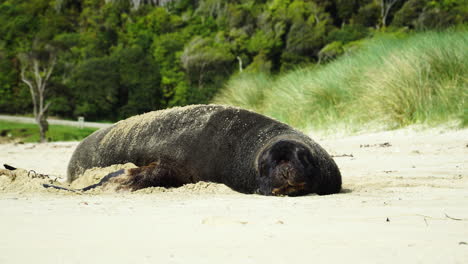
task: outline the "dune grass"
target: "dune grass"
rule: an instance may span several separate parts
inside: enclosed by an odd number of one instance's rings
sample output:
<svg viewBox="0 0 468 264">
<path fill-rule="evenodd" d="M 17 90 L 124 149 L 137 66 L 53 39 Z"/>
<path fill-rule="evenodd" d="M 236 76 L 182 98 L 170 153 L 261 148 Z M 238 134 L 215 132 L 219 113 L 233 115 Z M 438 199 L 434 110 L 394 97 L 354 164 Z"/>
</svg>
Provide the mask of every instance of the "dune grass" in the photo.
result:
<svg viewBox="0 0 468 264">
<path fill-rule="evenodd" d="M 0 121 L 0 137 L 8 140 L 9 141 L 34 142 L 39 142 L 39 129 L 37 125 L 33 124 L 18 123 L 14 122 Z M 49 125 L 49 130 L 47 133 L 47 137 L 49 141 L 77 141 L 81 140 L 92 133 L 98 129 L 94 128 L 86 128 L 80 129 L 76 127 L 69 126 L 55 125 Z"/>
<path fill-rule="evenodd" d="M 370 40 L 359 49 L 325 65 L 299 69 L 275 77 L 259 74 L 246 73 L 235 76 L 228 83 L 226 88 L 215 98 L 214 102 L 239 106 L 259 112 L 304 130 L 329 129 L 333 127 L 347 128 L 358 130 L 366 126 L 378 126 L 384 129 L 392 129 L 418 123 L 433 125 L 455 121 L 463 126 L 468 125 L 466 104 L 468 76 L 468 30 L 417 33 L 405 38 L 385 37 Z"/>
</svg>

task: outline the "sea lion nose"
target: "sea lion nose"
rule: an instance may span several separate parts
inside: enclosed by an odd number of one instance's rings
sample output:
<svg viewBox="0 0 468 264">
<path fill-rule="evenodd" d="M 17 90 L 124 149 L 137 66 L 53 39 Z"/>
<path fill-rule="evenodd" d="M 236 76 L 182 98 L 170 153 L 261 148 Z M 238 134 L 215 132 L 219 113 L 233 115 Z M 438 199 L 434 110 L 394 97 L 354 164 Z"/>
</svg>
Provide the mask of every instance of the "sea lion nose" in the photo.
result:
<svg viewBox="0 0 468 264">
<path fill-rule="evenodd" d="M 278 165 L 277 169 L 280 176 L 285 179 L 289 179 L 291 177 L 294 170 L 294 169 L 290 163 L 286 161 L 281 161 Z"/>
<path fill-rule="evenodd" d="M 300 185 L 302 181 L 298 175 L 297 176 L 298 172 L 297 170 L 291 163 L 287 162 L 281 162 L 276 169 L 275 174 L 276 182 L 276 186 L 281 188 L 282 187 L 293 186 Z"/>
<path fill-rule="evenodd" d="M 289 180 L 291 177 L 291 169 L 289 168 L 285 168 L 281 170 L 280 174 L 282 178 L 289 181 Z"/>
<path fill-rule="evenodd" d="M 285 164 L 281 164 L 280 173 L 279 173 L 282 178 L 290 185 L 296 185 L 294 184 L 301 181 L 301 180 L 298 174 L 298 172 L 296 168 L 290 163 L 283 163 Z"/>
</svg>

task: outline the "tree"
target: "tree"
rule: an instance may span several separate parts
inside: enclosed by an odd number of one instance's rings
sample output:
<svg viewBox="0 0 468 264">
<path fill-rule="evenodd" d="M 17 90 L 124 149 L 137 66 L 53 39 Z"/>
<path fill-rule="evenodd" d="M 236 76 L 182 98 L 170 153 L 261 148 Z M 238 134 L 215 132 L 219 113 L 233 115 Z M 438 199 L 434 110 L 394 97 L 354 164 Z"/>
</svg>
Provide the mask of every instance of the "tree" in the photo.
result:
<svg viewBox="0 0 468 264">
<path fill-rule="evenodd" d="M 382 22 L 381 20 L 382 26 L 382 27 L 386 27 L 386 23 L 389 12 L 392 7 L 398 0 L 381 0 L 381 16 Z"/>
<path fill-rule="evenodd" d="M 40 135 L 40 142 L 46 142 L 46 132 L 48 131 L 47 112 L 51 102 L 46 102 L 46 90 L 48 82 L 53 72 L 57 60 L 56 49 L 50 45 L 47 44 L 40 48 L 36 40 L 33 45 L 33 49 L 30 51 L 18 54 L 21 64 L 21 79 L 29 88 L 31 94 L 33 105 L 33 113 L 36 121 L 39 127 Z"/>
<path fill-rule="evenodd" d="M 130 4 L 134 10 L 138 10 L 141 6 L 147 5 L 160 6 L 166 6 L 172 3 L 173 2 L 178 2 L 174 0 L 106 0 L 106 2 L 117 4 L 121 4 L 123 3 Z M 57 0 L 57 2 L 63 2 L 63 0 Z"/>
<path fill-rule="evenodd" d="M 119 95 L 121 104 L 118 110 L 120 119 L 150 111 L 161 109 L 165 106 L 163 103 L 163 97 L 160 86 L 161 80 L 159 67 L 157 63 L 150 54 L 146 53 L 141 47 L 136 46 L 117 51 L 112 55 L 118 63 L 119 79 Z M 121 100 L 126 98 L 126 102 Z"/>
<path fill-rule="evenodd" d="M 162 103 L 162 95 L 160 87 L 161 78 L 159 68 L 156 61 L 140 47 L 137 46 L 133 47 L 118 47 L 114 53 L 108 56 L 90 59 L 79 65 L 75 68 L 68 84 L 75 93 L 76 103 L 75 115 L 82 115 L 91 120 L 113 120 L 126 118 L 130 116 L 154 110 L 158 110 L 165 106 Z"/>
<path fill-rule="evenodd" d="M 75 105 L 74 116 L 84 115 L 88 120 L 94 120 L 117 119 L 117 111 L 119 104 L 119 100 L 126 101 L 125 95 L 119 96 L 119 75 L 118 62 L 116 58 L 111 56 L 107 56 L 99 58 L 94 58 L 84 61 L 75 67 L 68 83 L 74 93 Z"/>
<path fill-rule="evenodd" d="M 462 24 L 466 23 L 468 20 L 468 8 L 465 1 L 450 0 L 438 1 L 416 0 L 407 0 L 395 14 L 392 23 L 393 26 L 398 27 L 407 27 L 418 30 L 436 29 L 440 29 L 448 27 L 451 25 Z"/>
<path fill-rule="evenodd" d="M 209 38 L 195 37 L 191 42 L 186 45 L 181 56 L 181 62 L 188 75 L 190 80 L 200 88 L 212 79 L 214 75 L 229 75 L 235 58 L 233 54 L 230 51 L 226 43 L 220 42 L 216 42 Z"/>
<path fill-rule="evenodd" d="M 30 107 L 31 98 L 28 90 L 18 86 L 19 83 L 23 83 L 18 79 L 19 73 L 19 66 L 18 60 L 15 55 L 10 55 L 3 51 L 0 46 L 0 113 L 17 113 L 26 112 L 30 110 L 31 106 Z"/>
</svg>

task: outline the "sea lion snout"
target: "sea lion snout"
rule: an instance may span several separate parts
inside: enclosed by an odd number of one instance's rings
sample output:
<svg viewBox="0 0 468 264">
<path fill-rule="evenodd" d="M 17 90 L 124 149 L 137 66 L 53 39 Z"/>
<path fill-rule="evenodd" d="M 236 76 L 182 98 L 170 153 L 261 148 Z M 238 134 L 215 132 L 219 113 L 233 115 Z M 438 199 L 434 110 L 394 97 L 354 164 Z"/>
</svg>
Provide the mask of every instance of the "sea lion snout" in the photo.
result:
<svg viewBox="0 0 468 264">
<path fill-rule="evenodd" d="M 273 171 L 271 175 L 272 179 L 272 184 L 273 188 L 271 193 L 274 195 L 289 195 L 293 196 L 302 193 L 306 192 L 309 186 L 306 179 L 304 174 L 302 172 L 302 168 L 297 168 L 293 162 L 287 161 L 282 161 Z"/>
<path fill-rule="evenodd" d="M 273 185 L 283 185 L 284 183 L 288 183 L 291 185 L 296 185 L 297 183 L 304 182 L 305 180 L 300 170 L 300 168 L 297 168 L 293 162 L 289 161 L 281 161 L 277 166 L 273 168 L 272 174 L 273 178 Z"/>
</svg>

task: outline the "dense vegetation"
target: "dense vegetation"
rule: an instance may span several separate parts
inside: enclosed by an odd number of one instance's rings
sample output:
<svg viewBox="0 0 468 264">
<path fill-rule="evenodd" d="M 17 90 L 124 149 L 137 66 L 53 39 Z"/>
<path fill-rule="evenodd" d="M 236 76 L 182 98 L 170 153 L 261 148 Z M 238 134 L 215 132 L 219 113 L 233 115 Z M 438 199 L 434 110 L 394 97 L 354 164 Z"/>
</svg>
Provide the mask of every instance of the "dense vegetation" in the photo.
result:
<svg viewBox="0 0 468 264">
<path fill-rule="evenodd" d="M 403 35 L 409 32 L 431 29 L 440 29 L 465 23 L 468 18 L 468 6 L 465 0 L 257 0 L 224 1 L 220 0 L 45 0 L 2 0 L 0 4 L 0 113 L 30 113 L 32 108 L 31 95 L 21 76 L 25 65 L 35 58 L 39 69 L 53 69 L 46 91 L 49 114 L 71 118 L 83 115 L 89 120 L 115 120 L 146 111 L 178 105 L 209 102 L 233 75 L 239 72 L 255 74 L 248 83 L 262 82 L 271 75 L 310 65 L 323 65 L 343 54 L 349 54 L 361 46 L 362 40 L 385 32 Z M 333 89 L 322 91 L 331 95 L 333 99 L 318 102 L 322 104 L 336 104 L 336 116 L 340 116 L 346 101 L 354 100 L 359 93 L 344 90 L 347 86 L 337 87 L 341 83 L 337 80 L 336 84 L 330 84 Z M 343 60 L 336 64 L 340 71 L 352 72 L 355 65 Z M 299 102 L 318 99 L 309 94 L 315 91 L 310 89 Z M 263 108 L 268 101 L 248 97 Z M 284 86 L 280 94 L 291 94 L 284 89 L 294 89 L 298 86 Z M 285 74 L 277 82 L 299 77 Z M 311 75 L 310 68 L 293 74 Z M 376 58 L 371 55 L 364 65 L 371 65 Z M 272 89 L 254 95 L 268 97 Z M 287 114 L 265 111 L 273 116 L 282 117 Z M 398 123 L 406 122 L 395 115 L 391 118 Z M 378 79 L 376 74 L 370 77 L 369 84 Z M 286 121 L 296 124 L 290 117 L 283 117 Z M 378 51 L 375 45 L 375 51 L 390 55 L 390 51 Z M 313 107 L 303 114 L 315 113 Z M 325 66 L 319 66 L 321 71 L 330 70 Z M 351 73 L 341 78 L 355 78 Z M 418 111 L 413 115 L 424 116 L 423 112 Z M 370 92 L 379 92 L 368 88 Z"/>
<path fill-rule="evenodd" d="M 214 101 L 239 106 L 260 112 L 306 130 L 335 128 L 341 130 L 345 128 L 354 130 L 370 124 L 382 128 L 394 128 L 416 123 L 425 123 L 434 124 L 454 121 L 466 127 L 468 119 L 466 104 L 468 93 L 468 38 L 467 30 L 454 31 L 417 33 L 406 37 L 385 36 L 371 40 L 356 51 L 323 66 L 304 68 L 280 75 L 275 78 L 267 75 L 251 74 L 239 74 L 230 80 L 226 87 Z"/>
</svg>

